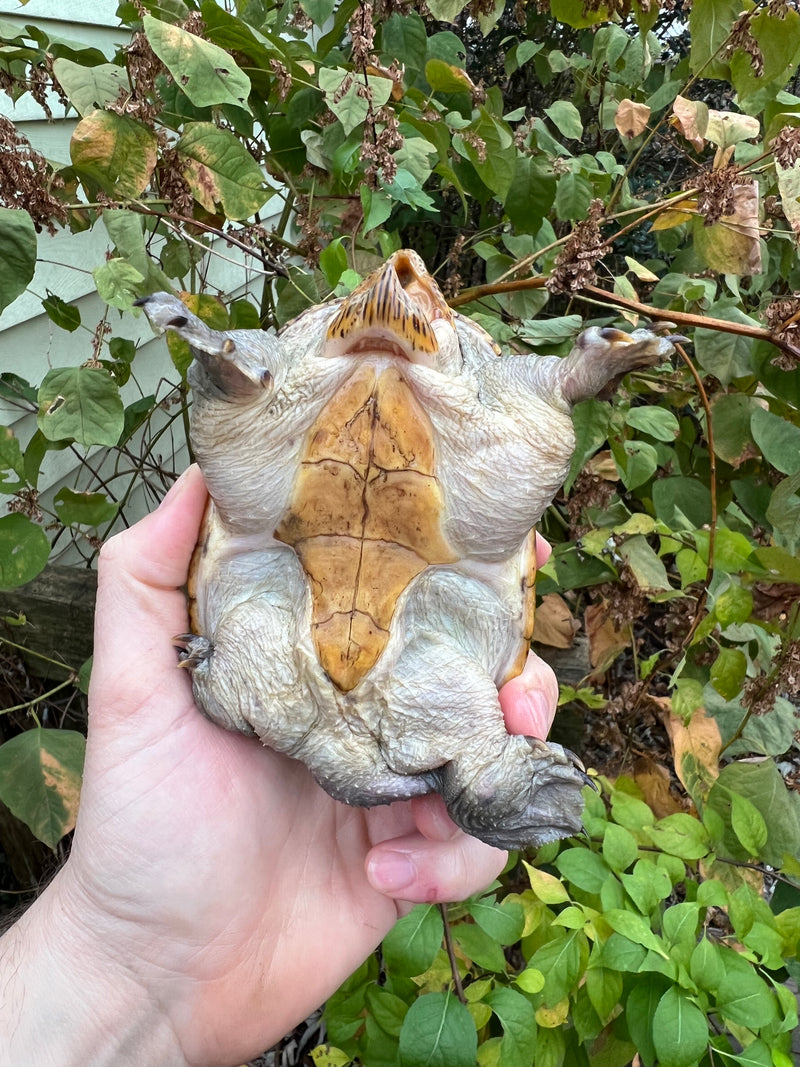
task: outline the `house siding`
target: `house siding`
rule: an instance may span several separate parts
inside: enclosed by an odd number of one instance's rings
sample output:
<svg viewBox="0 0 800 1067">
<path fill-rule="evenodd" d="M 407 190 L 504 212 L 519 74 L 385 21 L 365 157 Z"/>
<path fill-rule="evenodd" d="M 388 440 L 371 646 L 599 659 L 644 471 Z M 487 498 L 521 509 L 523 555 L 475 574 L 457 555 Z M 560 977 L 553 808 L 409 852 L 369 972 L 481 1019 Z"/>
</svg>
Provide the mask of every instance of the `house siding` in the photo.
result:
<svg viewBox="0 0 800 1067">
<path fill-rule="evenodd" d="M 162 338 L 155 338 L 143 315 L 109 309 L 96 293 L 91 271 L 101 265 L 113 247 L 101 222 L 87 232 L 75 234 L 63 229 L 51 237 L 45 232 L 38 236 L 37 270 L 28 290 L 0 314 L 0 370 L 17 374 L 36 387 L 52 367 L 80 365 L 92 356 L 93 330 L 105 317 L 115 333 L 137 343 L 132 380 L 121 390 L 125 404 L 154 393 L 160 400 L 168 393 L 167 383 L 178 379 Z M 32 0 L 22 9 L 18 3 L 0 0 L 0 21 L 22 27 L 32 23 L 44 26 L 48 32 L 101 50 L 110 58 L 130 34 L 116 19 L 117 0 L 84 0 L 79 4 L 68 4 L 63 0 Z M 79 117 L 53 95 L 51 103 L 52 121 L 28 93 L 15 103 L 0 92 L 0 113 L 10 118 L 32 146 L 54 162 L 69 162 L 69 142 Z M 78 447 L 47 454 L 38 485 L 46 508 L 60 487 L 99 489 L 93 471 L 113 479 L 112 489 L 122 489 L 126 483 L 114 469 L 115 457 L 94 449 L 87 458 Z M 243 258 L 222 242 L 217 245 L 226 258 L 210 257 L 204 272 L 209 292 L 218 293 L 225 302 L 240 295 L 249 276 Z M 185 467 L 189 460 L 180 424 L 172 431 L 166 429 L 152 458 L 169 475 Z M 82 326 L 72 334 L 56 327 L 43 310 L 42 301 L 50 291 L 80 310 Z M 24 448 L 37 429 L 35 415 L 0 398 L 0 424 L 12 427 Z M 151 508 L 164 482 L 152 470 L 152 492 L 144 481 L 125 503 L 124 516 L 116 524 L 118 528 Z M 53 558 L 71 562 L 93 555 L 86 545 L 68 548 Z M 157 414 L 165 426 L 176 408 Z"/>
</svg>

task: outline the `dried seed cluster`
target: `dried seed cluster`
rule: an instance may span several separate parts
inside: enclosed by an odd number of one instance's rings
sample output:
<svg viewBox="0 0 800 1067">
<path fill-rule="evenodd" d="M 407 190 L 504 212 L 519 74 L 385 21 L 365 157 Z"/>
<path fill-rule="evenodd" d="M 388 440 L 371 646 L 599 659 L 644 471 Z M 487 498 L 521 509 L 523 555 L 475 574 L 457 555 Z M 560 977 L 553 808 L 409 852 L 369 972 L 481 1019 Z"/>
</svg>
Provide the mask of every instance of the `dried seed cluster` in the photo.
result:
<svg viewBox="0 0 800 1067">
<path fill-rule="evenodd" d="M 604 211 L 602 199 L 594 199 L 591 204 L 586 219 L 578 222 L 555 261 L 554 268 L 546 283 L 547 288 L 551 293 L 574 292 L 596 282 L 596 263 L 609 251 L 609 246 L 602 237 L 599 223 Z"/>
<path fill-rule="evenodd" d="M 8 118 L 0 116 L 0 205 L 8 208 L 26 210 L 29 214 L 38 233 L 45 227 L 52 236 L 56 231 L 55 222 L 65 225 L 69 219 L 66 206 L 54 196 L 52 190 L 62 188 L 64 183 L 60 176 L 53 174 L 44 156 L 33 148 L 27 138 L 19 132 Z"/>
<path fill-rule="evenodd" d="M 737 165 L 733 164 L 708 172 L 704 172 L 697 178 L 691 179 L 698 189 L 697 204 L 698 211 L 704 218 L 704 226 L 710 226 L 716 223 L 724 216 L 733 215 L 735 208 L 735 187 L 739 179 L 740 169 Z"/>
</svg>

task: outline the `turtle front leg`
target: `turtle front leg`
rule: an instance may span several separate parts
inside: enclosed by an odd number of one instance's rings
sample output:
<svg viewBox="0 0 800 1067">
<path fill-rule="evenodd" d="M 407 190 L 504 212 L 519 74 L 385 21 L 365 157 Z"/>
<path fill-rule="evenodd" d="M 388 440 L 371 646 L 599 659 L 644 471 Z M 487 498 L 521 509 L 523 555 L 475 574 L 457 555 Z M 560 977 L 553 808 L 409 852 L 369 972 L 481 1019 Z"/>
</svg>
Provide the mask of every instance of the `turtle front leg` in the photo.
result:
<svg viewBox="0 0 800 1067">
<path fill-rule="evenodd" d="M 612 380 L 638 367 L 651 366 L 662 362 L 675 351 L 670 338 L 659 336 L 646 329 L 638 329 L 629 334 L 613 328 L 591 327 L 579 335 L 570 354 L 555 365 L 554 372 L 563 398 L 570 404 L 595 396 Z"/>
<path fill-rule="evenodd" d="M 273 384 L 282 362 L 281 348 L 273 334 L 257 329 L 222 331 L 214 330 L 194 314 L 175 295 L 159 292 L 136 301 L 135 306 L 142 307 L 152 326 L 158 331 L 172 330 L 189 344 L 195 362 L 190 371 L 190 382 L 196 393 L 214 400 L 235 399 L 246 403 L 260 398 Z"/>
</svg>

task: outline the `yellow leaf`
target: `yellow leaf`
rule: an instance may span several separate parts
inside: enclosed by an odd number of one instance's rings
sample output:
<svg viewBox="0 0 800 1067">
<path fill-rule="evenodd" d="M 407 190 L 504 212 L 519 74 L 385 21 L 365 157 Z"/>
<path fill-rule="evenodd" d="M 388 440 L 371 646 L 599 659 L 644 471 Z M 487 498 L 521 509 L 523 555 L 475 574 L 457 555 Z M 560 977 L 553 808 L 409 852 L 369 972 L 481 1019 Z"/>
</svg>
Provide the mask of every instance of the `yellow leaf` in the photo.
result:
<svg viewBox="0 0 800 1067">
<path fill-rule="evenodd" d="M 561 1026 L 566 1020 L 568 1016 L 570 1003 L 569 997 L 566 997 L 553 1007 L 549 1008 L 542 1006 L 535 1013 L 535 1017 L 537 1024 L 545 1028 L 552 1029 Z"/>
<path fill-rule="evenodd" d="M 676 202 L 674 206 L 666 209 L 656 216 L 651 227 L 652 231 L 667 230 L 690 220 L 696 215 L 697 205 L 696 199 L 687 199 Z"/>
<path fill-rule="evenodd" d="M 695 232 L 695 247 L 711 269 L 726 274 L 750 276 L 761 272 L 762 266 L 759 230 L 759 197 L 757 181 L 734 186 L 734 211 L 729 215 L 722 217 L 719 222 L 706 228 L 699 220 Z"/>
<path fill-rule="evenodd" d="M 688 794 L 697 802 L 705 797 L 719 773 L 719 757 L 722 743 L 718 725 L 712 717 L 708 716 L 703 708 L 697 709 L 687 724 L 668 707 L 668 701 L 664 700 L 662 704 L 664 710 L 662 715 L 672 746 L 675 771 Z"/>
</svg>

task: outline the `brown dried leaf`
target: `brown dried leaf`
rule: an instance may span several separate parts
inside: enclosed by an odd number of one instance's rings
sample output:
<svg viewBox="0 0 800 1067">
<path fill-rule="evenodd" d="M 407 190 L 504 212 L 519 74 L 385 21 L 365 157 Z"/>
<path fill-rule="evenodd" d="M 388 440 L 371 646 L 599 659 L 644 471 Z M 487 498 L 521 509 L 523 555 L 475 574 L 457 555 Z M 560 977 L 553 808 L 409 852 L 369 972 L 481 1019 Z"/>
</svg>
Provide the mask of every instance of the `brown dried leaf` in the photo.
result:
<svg viewBox="0 0 800 1067">
<path fill-rule="evenodd" d="M 603 673 L 620 653 L 631 645 L 631 626 L 627 625 L 618 631 L 609 617 L 607 604 L 602 603 L 589 606 L 586 610 L 584 620 L 590 648 L 590 661 L 596 673 Z"/>
<path fill-rule="evenodd" d="M 619 471 L 615 461 L 610 450 L 606 449 L 599 452 L 589 459 L 585 465 L 585 469 L 594 475 L 606 481 L 615 482 L 619 481 Z"/>
<path fill-rule="evenodd" d="M 673 115 L 668 123 L 676 128 L 685 139 L 689 141 L 699 153 L 705 147 L 705 133 L 708 122 L 708 106 L 701 101 L 693 101 L 678 95 L 673 104 Z"/>
<path fill-rule="evenodd" d="M 635 102 L 630 99 L 625 99 L 620 102 L 615 115 L 615 126 L 622 137 L 626 139 L 632 139 L 638 136 L 646 129 L 651 112 L 650 107 L 645 104 Z"/>
<path fill-rule="evenodd" d="M 687 724 L 672 712 L 667 701 L 662 701 L 664 723 L 672 745 L 675 771 L 684 787 L 697 806 L 701 804 L 719 774 L 719 759 L 722 743 L 718 725 L 712 717 L 708 716 L 703 708 L 696 710 Z"/>
<path fill-rule="evenodd" d="M 573 616 L 567 603 L 559 594 L 553 593 L 543 596 L 540 606 L 537 606 L 534 621 L 533 641 L 540 644 L 548 645 L 552 647 L 566 649 L 572 645 L 574 636 L 579 627 L 579 623 Z"/>
<path fill-rule="evenodd" d="M 670 787 L 670 775 L 667 768 L 648 757 L 642 757 L 636 761 L 633 771 L 633 777 L 642 792 L 644 800 L 659 819 L 675 813 L 685 811 L 685 808 L 673 794 Z"/>
</svg>

